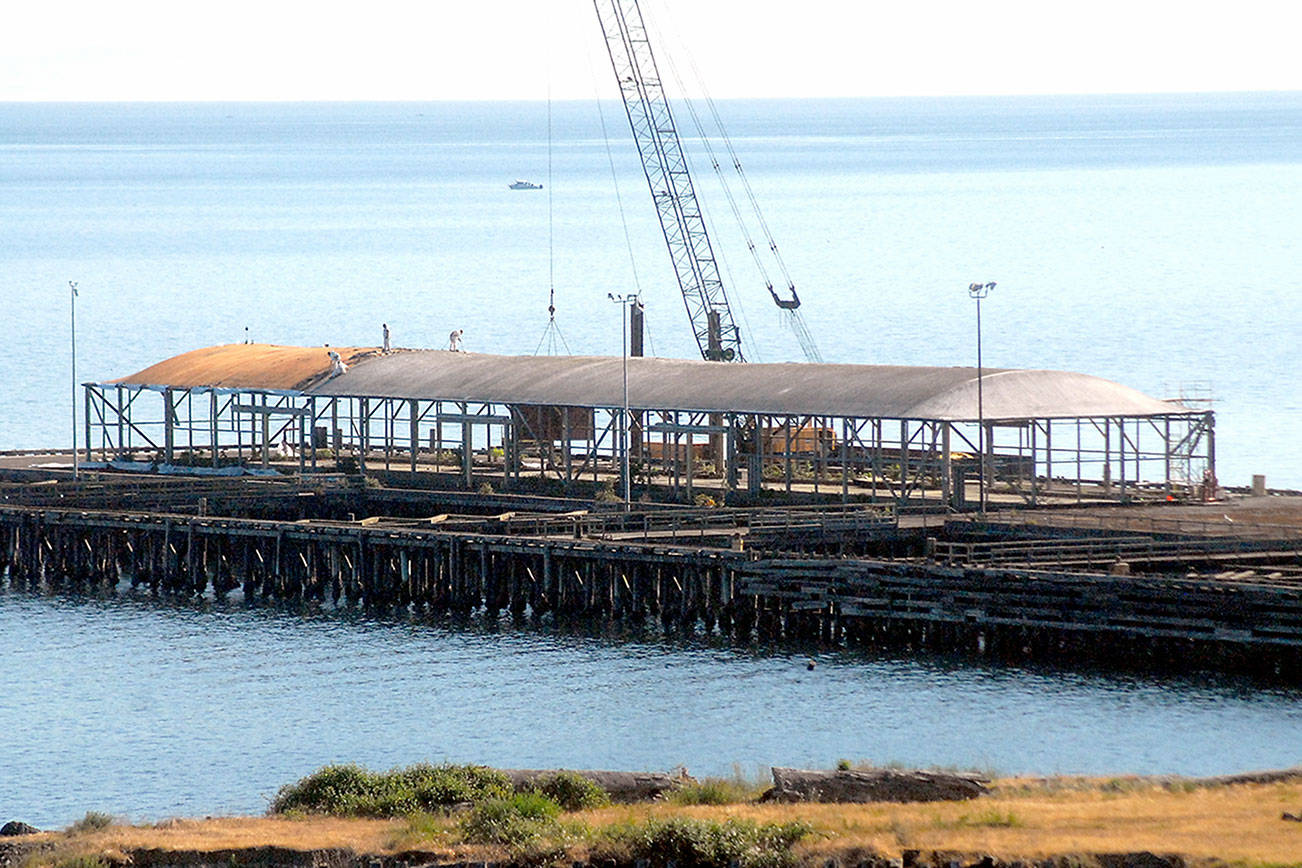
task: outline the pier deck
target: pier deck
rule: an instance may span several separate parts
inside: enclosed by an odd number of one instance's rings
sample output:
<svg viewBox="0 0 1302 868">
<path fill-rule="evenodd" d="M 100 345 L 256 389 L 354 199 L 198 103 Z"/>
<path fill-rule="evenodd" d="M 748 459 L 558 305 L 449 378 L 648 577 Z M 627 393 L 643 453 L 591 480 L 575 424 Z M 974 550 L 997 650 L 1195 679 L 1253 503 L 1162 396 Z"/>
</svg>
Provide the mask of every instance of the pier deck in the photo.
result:
<svg viewBox="0 0 1302 868">
<path fill-rule="evenodd" d="M 547 502 L 548 511 L 501 510 L 500 496 L 453 492 L 398 492 L 318 479 L 307 485 L 300 480 L 128 480 L 0 486 L 0 563 L 15 586 L 54 588 L 130 587 L 179 596 L 241 596 L 246 600 L 419 614 L 448 613 L 634 623 L 658 620 L 666 630 L 713 632 L 736 641 L 802 640 L 829 645 L 920 648 L 1034 658 L 1294 672 L 1302 651 L 1302 534 L 1290 529 L 1150 522 L 1146 532 L 1120 521 L 1084 529 L 1081 514 L 974 520 L 929 516 L 918 522 L 881 508 L 644 509 L 625 513 Z M 473 507 L 477 512 L 449 510 L 449 503 Z"/>
</svg>

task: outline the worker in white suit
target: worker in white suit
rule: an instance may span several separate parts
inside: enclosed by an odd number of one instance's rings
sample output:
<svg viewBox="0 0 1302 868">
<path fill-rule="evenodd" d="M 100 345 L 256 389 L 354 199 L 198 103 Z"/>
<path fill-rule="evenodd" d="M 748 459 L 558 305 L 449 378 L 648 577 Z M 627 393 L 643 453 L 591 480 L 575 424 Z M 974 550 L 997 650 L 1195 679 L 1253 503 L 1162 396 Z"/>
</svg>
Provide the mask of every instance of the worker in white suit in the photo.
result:
<svg viewBox="0 0 1302 868">
<path fill-rule="evenodd" d="M 329 349 L 328 353 L 331 363 L 330 377 L 335 377 L 344 373 L 348 370 L 347 366 L 343 361 L 338 352 Z"/>
</svg>

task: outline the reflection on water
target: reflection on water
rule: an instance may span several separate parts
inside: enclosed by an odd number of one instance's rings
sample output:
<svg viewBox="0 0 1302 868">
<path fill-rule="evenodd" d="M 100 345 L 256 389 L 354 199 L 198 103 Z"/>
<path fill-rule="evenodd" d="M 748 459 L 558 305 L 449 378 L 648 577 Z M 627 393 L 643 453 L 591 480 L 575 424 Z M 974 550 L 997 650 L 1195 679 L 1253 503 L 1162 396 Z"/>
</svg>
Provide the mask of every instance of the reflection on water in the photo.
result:
<svg viewBox="0 0 1302 868">
<path fill-rule="evenodd" d="M 846 652 L 823 654 L 812 672 L 797 649 L 759 650 L 633 633 L 615 636 L 316 615 L 208 604 L 176 605 L 129 597 L 56 598 L 0 592 L 0 653 L 7 680 L 0 708 L 0 754 L 7 770 L 3 812 L 40 825 L 66 824 L 90 808 L 141 817 L 262 811 L 277 787 L 323 764 L 348 760 L 379 768 L 422 760 L 474 761 L 505 767 L 669 768 L 681 764 L 697 775 L 730 774 L 735 764 L 752 773 L 770 764 L 829 765 L 839 758 L 1043 773 L 1161 772 L 1211 774 L 1296 764 L 1302 735 L 1302 692 L 1209 676 L 1179 680 L 986 666 L 934 658 L 911 659 Z"/>
</svg>

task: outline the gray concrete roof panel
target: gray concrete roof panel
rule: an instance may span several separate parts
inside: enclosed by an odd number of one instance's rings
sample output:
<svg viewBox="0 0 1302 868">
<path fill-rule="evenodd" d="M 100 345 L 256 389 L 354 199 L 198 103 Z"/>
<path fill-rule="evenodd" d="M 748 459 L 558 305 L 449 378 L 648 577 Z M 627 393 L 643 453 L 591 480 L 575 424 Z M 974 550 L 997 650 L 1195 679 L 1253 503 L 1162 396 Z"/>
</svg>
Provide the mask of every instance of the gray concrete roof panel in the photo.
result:
<svg viewBox="0 0 1302 868">
<path fill-rule="evenodd" d="M 920 367 L 793 363 L 731 364 L 660 358 L 628 359 L 629 402 L 635 408 L 874 418 L 927 419 L 957 421 L 977 419 L 977 371 L 966 367 Z M 491 403 L 616 407 L 622 404 L 622 359 L 617 357 L 504 356 L 419 349 L 363 358 L 345 374 L 307 388 L 309 394 L 431 399 Z M 1128 387 L 1084 374 L 1042 370 L 987 369 L 983 381 L 985 416 L 989 419 L 1064 418 L 1099 416 L 1149 416 L 1191 412 L 1185 407 L 1156 399 Z"/>
</svg>

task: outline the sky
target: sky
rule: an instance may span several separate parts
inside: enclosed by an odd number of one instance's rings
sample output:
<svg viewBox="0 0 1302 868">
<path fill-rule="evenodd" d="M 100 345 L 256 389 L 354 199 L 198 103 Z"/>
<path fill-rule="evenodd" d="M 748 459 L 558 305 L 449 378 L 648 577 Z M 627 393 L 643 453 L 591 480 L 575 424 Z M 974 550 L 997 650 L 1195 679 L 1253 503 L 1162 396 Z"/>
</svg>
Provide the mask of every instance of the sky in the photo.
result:
<svg viewBox="0 0 1302 868">
<path fill-rule="evenodd" d="M 498 0 L 494 2 L 283 0 L 191 0 L 49 0 L 26 2 L 7 2 L 0 38 L 0 100 L 381 100 L 586 99 L 613 88 L 592 0 Z M 714 97 L 851 97 L 1038 93 L 1119 93 L 1302 89 L 1291 3 L 1274 0 L 1219 2 L 1152 0 L 886 0 L 643 0 L 643 8 L 665 53 L 678 58 L 689 85 L 674 92 L 699 95 L 698 79 Z M 690 73 L 688 57 L 699 67 L 699 77 Z"/>
</svg>

